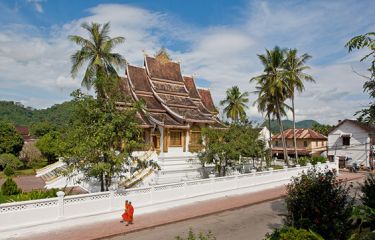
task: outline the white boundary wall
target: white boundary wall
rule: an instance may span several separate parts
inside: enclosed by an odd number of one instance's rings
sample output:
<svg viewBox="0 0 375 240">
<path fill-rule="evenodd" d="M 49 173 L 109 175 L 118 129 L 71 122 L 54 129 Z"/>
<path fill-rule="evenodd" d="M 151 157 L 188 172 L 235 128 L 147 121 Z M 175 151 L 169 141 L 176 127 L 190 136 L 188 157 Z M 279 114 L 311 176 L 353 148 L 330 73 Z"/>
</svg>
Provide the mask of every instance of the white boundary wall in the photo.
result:
<svg viewBox="0 0 375 240">
<path fill-rule="evenodd" d="M 58 192 L 58 197 L 46 199 L 12 203 L 0 204 L 0 231 L 14 230 L 26 227 L 55 222 L 65 221 L 71 219 L 116 212 L 123 209 L 125 200 L 131 201 L 137 210 L 137 214 L 156 211 L 162 206 L 167 206 L 172 207 L 195 202 L 219 197 L 258 191 L 275 187 L 281 186 L 289 182 L 292 177 L 297 176 L 308 169 L 312 166 L 288 168 L 279 170 L 275 170 L 230 176 L 206 179 L 146 187 L 130 189 L 122 193 L 112 191 L 89 194 L 68 196 L 64 197 L 62 192 Z M 338 165 L 334 162 L 316 165 L 321 170 L 334 169 L 338 170 Z"/>
</svg>

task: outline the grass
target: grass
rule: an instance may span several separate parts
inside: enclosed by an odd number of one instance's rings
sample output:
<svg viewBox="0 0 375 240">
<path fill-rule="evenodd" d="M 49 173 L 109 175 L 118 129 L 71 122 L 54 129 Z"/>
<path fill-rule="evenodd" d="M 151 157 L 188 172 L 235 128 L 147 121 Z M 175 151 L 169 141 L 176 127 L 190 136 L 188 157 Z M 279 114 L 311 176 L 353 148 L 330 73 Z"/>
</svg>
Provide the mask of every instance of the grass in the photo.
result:
<svg viewBox="0 0 375 240">
<path fill-rule="evenodd" d="M 35 169 L 24 169 L 20 170 L 16 170 L 15 173 L 16 176 L 27 176 L 34 175 L 36 174 Z M 6 177 L 4 173 L 2 172 L 4 171 L 0 171 L 0 178 L 4 178 Z"/>
</svg>

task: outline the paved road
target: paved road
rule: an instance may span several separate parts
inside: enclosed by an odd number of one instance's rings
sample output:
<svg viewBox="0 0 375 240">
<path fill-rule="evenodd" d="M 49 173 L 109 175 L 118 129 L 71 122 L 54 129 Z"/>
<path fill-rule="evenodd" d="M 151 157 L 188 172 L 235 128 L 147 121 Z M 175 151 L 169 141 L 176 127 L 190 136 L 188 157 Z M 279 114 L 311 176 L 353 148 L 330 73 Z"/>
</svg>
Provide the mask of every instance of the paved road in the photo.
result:
<svg viewBox="0 0 375 240">
<path fill-rule="evenodd" d="M 272 231 L 273 228 L 280 227 L 282 220 L 282 215 L 285 214 L 284 200 L 278 200 L 259 204 L 234 210 L 211 215 L 204 217 L 180 222 L 137 232 L 131 233 L 125 235 L 108 238 L 106 240 L 153 240 L 157 239 L 162 240 L 173 240 L 178 235 L 186 238 L 188 229 L 191 227 L 196 233 L 211 230 L 218 240 L 228 240 L 255 239 L 253 240 L 262 239 L 266 233 Z"/>
</svg>

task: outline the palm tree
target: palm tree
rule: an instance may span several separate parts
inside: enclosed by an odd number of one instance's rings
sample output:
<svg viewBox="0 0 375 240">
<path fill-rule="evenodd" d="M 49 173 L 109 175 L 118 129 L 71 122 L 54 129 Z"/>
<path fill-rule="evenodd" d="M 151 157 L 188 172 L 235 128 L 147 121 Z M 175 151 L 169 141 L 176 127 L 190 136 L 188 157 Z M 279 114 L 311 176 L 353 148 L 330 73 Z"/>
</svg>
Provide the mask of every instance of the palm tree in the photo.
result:
<svg viewBox="0 0 375 240">
<path fill-rule="evenodd" d="M 224 112 L 228 118 L 233 119 L 231 120 L 235 122 L 233 123 L 237 123 L 241 120 L 243 120 L 246 118 L 246 114 L 245 110 L 249 107 L 245 104 L 247 104 L 249 100 L 248 97 L 248 92 L 241 93 L 238 87 L 239 86 L 234 86 L 231 88 L 227 89 L 226 94 L 226 99 L 220 101 L 220 105 L 224 106 L 225 104 Z"/>
<path fill-rule="evenodd" d="M 311 67 L 305 65 L 305 63 L 312 57 L 306 53 L 298 57 L 297 53 L 297 49 L 288 49 L 285 64 L 285 75 L 288 86 L 289 93 L 289 97 L 291 100 L 292 105 L 291 109 L 293 117 L 293 139 L 295 155 L 298 164 L 298 156 L 296 140 L 295 131 L 295 91 L 298 91 L 300 93 L 304 91 L 304 81 L 309 82 L 315 82 L 312 76 L 309 75 L 303 72 Z"/>
<path fill-rule="evenodd" d="M 89 32 L 89 40 L 80 36 L 74 35 L 69 36 L 69 39 L 81 47 L 81 49 L 77 50 L 71 57 L 72 66 L 71 71 L 72 78 L 75 78 L 78 72 L 86 62 L 88 63 L 81 85 L 89 89 L 90 89 L 93 85 L 97 93 L 98 98 L 103 98 L 108 97 L 112 90 L 116 89 L 119 78 L 116 71 L 116 68 L 124 67 L 126 62 L 124 58 L 119 53 L 112 53 L 113 48 L 117 45 L 123 43 L 125 39 L 122 37 L 109 38 L 110 27 L 110 23 L 106 23 L 103 25 L 96 23 L 82 23 L 80 26 Z"/>
<path fill-rule="evenodd" d="M 288 164 L 288 155 L 286 149 L 286 147 L 283 124 L 281 120 L 282 116 L 285 111 L 285 101 L 288 96 L 288 86 L 286 83 L 284 75 L 285 53 L 286 51 L 276 46 L 272 51 L 266 49 L 266 54 L 257 55 L 264 67 L 264 73 L 251 79 L 250 81 L 256 81 L 259 88 L 258 99 L 263 96 L 267 100 L 268 104 L 274 104 L 275 116 L 277 120 L 280 127 L 280 131 L 282 138 L 283 149 L 284 157 L 286 164 Z"/>
</svg>

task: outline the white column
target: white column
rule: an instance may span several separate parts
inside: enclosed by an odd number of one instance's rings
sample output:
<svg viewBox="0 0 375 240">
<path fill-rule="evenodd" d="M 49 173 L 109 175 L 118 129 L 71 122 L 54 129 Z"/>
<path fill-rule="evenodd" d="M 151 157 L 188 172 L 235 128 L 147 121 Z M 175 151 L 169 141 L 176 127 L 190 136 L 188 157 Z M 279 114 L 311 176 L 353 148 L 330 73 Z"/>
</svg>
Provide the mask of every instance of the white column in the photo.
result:
<svg viewBox="0 0 375 240">
<path fill-rule="evenodd" d="M 190 136 L 190 129 L 187 129 L 186 131 L 185 146 L 186 152 L 189 152 L 189 148 Z"/>
<path fill-rule="evenodd" d="M 64 218 L 64 197 L 65 193 L 61 191 L 57 192 L 56 194 L 58 198 L 58 219 L 60 219 Z"/>
<path fill-rule="evenodd" d="M 163 148 L 164 150 L 164 128 L 160 126 L 158 126 L 160 134 L 160 155 L 163 155 L 164 153 Z"/>
</svg>

